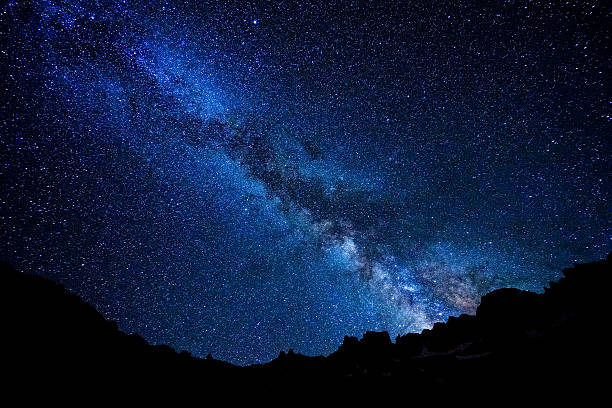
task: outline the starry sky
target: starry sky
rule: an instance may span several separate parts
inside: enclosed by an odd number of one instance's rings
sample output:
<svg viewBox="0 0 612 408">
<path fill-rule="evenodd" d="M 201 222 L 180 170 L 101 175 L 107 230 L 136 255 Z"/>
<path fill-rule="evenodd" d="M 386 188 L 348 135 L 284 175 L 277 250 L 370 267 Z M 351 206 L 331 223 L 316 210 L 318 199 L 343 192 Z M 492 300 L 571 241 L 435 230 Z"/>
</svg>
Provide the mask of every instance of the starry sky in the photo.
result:
<svg viewBox="0 0 612 408">
<path fill-rule="evenodd" d="M 65 1 L 9 1 L 0 6 L 0 201 L 0 256 L 21 270 L 51 278 L 87 300 L 125 331 L 139 333 L 149 341 L 240 364 L 266 362 L 288 347 L 311 356 L 335 351 L 345 335 L 359 336 L 367 330 L 388 330 L 392 336 L 422 330 L 453 315 L 474 312 L 482 295 L 500 286 L 540 290 L 566 266 L 604 257 L 612 247 L 611 166 L 610 8 L 602 1 L 323 1 L 300 2 L 278 1 Z"/>
</svg>

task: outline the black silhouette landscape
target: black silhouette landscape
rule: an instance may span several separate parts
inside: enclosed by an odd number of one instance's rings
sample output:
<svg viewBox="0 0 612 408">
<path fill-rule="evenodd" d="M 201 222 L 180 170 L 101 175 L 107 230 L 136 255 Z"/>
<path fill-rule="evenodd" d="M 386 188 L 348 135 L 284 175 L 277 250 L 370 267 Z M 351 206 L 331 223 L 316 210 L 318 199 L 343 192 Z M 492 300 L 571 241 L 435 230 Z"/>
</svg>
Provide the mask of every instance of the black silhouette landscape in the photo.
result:
<svg viewBox="0 0 612 408">
<path fill-rule="evenodd" d="M 436 323 L 431 330 L 399 336 L 392 342 L 387 332 L 366 332 L 362 338 L 346 337 L 337 351 L 328 356 L 308 357 L 289 350 L 267 364 L 239 367 L 213 358 L 199 359 L 185 351 L 177 352 L 166 345 L 150 345 L 137 334 L 129 335 L 117 329 L 116 323 L 106 320 L 92 307 L 54 282 L 41 277 L 20 273 L 6 263 L 2 263 L 3 331 L 5 340 L 4 370 L 29 383 L 40 381 L 97 381 L 112 382 L 127 378 L 131 381 L 170 381 L 178 378 L 226 380 L 281 379 L 285 381 L 390 377 L 407 381 L 411 387 L 494 387 L 533 386 L 574 387 L 597 379 L 597 366 L 603 364 L 600 356 L 606 353 L 607 343 L 602 331 L 607 324 L 607 299 L 610 289 L 611 255 L 605 260 L 578 265 L 563 271 L 564 277 L 540 294 L 510 288 L 496 290 L 483 297 L 476 314 L 452 317 L 445 323 Z"/>
</svg>

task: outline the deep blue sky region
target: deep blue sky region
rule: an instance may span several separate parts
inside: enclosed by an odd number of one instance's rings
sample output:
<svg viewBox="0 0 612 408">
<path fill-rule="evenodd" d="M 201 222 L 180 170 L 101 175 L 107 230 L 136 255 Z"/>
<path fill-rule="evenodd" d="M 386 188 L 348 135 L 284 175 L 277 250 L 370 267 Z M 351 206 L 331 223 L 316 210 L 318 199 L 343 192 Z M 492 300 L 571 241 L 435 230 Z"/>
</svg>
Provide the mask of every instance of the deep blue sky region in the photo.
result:
<svg viewBox="0 0 612 408">
<path fill-rule="evenodd" d="M 268 361 L 287 348 L 310 355 L 334 352 L 345 335 L 359 336 L 367 330 L 388 330 L 392 336 L 419 331 L 453 315 L 474 312 L 482 295 L 500 286 L 540 290 L 565 267 L 606 256 L 612 245 L 610 196 L 612 97 L 610 82 L 610 4 L 603 1 L 310 1 L 5 1 L 0 7 L 1 113 L 0 256 L 21 270 L 61 282 L 127 331 L 139 333 L 150 342 L 242 364 Z"/>
</svg>

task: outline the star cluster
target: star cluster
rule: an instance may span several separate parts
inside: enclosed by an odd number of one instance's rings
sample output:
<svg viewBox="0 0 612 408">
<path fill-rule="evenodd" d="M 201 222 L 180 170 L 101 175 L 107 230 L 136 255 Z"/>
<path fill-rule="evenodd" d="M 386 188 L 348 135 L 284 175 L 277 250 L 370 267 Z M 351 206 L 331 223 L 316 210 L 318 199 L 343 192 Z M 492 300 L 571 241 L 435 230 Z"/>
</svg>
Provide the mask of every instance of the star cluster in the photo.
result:
<svg viewBox="0 0 612 408">
<path fill-rule="evenodd" d="M 345 335 L 359 335 L 368 330 L 386 330 L 395 335 L 427 328 L 451 315 L 474 312 L 483 293 L 505 286 L 539 290 L 571 263 L 598 259 L 609 252 L 612 233 L 609 201 L 611 172 L 610 9 L 601 1 L 528 2 L 496 1 L 478 5 L 465 1 L 212 2 L 204 1 L 83 1 L 9 1 L 0 8 L 1 112 L 1 256 L 22 270 L 52 278 L 87 300 L 126 331 L 139 333 L 150 341 L 242 364 L 266 361 L 288 348 L 310 355 L 333 352 Z"/>
</svg>

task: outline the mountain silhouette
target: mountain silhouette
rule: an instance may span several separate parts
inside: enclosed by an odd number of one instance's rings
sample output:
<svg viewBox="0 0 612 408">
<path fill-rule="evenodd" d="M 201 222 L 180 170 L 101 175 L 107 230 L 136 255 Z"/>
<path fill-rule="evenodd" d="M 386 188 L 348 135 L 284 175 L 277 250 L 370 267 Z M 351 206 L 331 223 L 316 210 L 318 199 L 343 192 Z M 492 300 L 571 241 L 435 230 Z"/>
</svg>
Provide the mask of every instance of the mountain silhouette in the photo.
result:
<svg viewBox="0 0 612 408">
<path fill-rule="evenodd" d="M 328 356 L 308 357 L 289 350 L 268 363 L 240 367 L 209 357 L 202 359 L 194 357 L 185 351 L 177 352 L 166 345 L 151 345 L 137 334 L 129 335 L 119 330 L 116 323 L 105 319 L 92 307 L 60 285 L 42 277 L 18 272 L 7 263 L 1 263 L 3 334 L 4 340 L 3 370 L 16 382 L 34 384 L 38 381 L 121 382 L 164 382 L 187 378 L 192 381 L 291 381 L 343 379 L 400 379 L 413 389 L 465 388 L 476 387 L 484 389 L 514 387 L 577 387 L 596 383 L 602 379 L 597 370 L 605 368 L 602 357 L 607 354 L 608 344 L 605 332 L 609 318 L 607 300 L 610 295 L 611 253 L 606 260 L 577 265 L 563 271 L 563 277 L 557 282 L 552 282 L 541 294 L 510 288 L 496 290 L 484 296 L 475 314 L 449 318 L 447 323 L 436 323 L 431 330 L 398 336 L 393 343 L 387 332 L 366 332 L 361 339 L 346 336 L 337 351 Z"/>
</svg>

